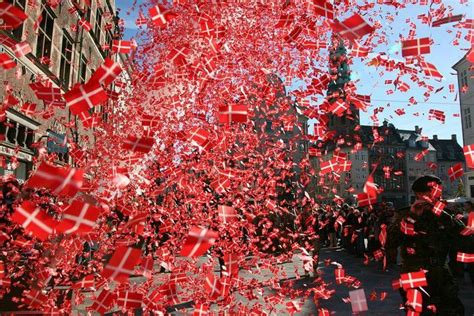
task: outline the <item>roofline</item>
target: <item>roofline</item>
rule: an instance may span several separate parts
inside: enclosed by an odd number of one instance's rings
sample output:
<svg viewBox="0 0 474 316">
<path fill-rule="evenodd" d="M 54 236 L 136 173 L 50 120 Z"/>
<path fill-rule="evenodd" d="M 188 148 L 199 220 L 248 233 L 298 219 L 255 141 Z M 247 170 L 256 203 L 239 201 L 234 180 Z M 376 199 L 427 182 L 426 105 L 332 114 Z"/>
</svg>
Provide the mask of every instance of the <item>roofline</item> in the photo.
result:
<svg viewBox="0 0 474 316">
<path fill-rule="evenodd" d="M 465 60 L 466 60 L 467 54 L 468 56 L 470 49 L 459 61 L 454 64 L 451 68 L 457 72 L 457 71 L 456 67 Z"/>
</svg>

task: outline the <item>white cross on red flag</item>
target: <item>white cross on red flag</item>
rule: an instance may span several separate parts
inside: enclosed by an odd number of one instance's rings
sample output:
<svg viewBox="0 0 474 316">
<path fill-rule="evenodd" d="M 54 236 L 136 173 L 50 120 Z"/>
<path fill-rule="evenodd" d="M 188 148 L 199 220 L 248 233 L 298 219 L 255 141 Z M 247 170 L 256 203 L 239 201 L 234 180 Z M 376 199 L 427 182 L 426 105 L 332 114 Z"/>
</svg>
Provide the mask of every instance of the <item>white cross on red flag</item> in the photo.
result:
<svg viewBox="0 0 474 316">
<path fill-rule="evenodd" d="M 103 103 L 107 101 L 108 97 L 106 92 L 98 82 L 90 81 L 85 84 L 78 84 L 72 89 L 63 95 L 66 103 L 70 110 L 73 114 L 78 115 L 83 112 L 86 112 L 98 105 Z"/>
<path fill-rule="evenodd" d="M 121 40 L 113 40 L 112 45 L 112 51 L 116 53 L 128 54 L 131 52 L 132 48 L 132 43 L 131 41 Z"/>
<path fill-rule="evenodd" d="M 7 53 L 0 53 L 0 67 L 1 67 L 5 70 L 11 69 L 15 67 L 16 65 L 16 63 L 10 57 Z"/>
<path fill-rule="evenodd" d="M 427 38 L 422 38 L 402 41 L 402 55 L 403 57 L 414 56 L 419 56 L 423 54 L 429 54 L 430 52 L 430 48 L 431 42 L 430 38 L 426 37 Z"/>
<path fill-rule="evenodd" d="M 463 147 L 464 157 L 465 155 L 466 164 L 467 168 L 472 169 L 474 169 L 474 145 L 467 145 Z"/>
<path fill-rule="evenodd" d="M 113 60 L 108 57 L 104 61 L 102 65 L 94 72 L 89 81 L 92 82 L 97 82 L 105 86 L 109 85 L 121 74 L 122 68 L 119 63 L 114 62 Z"/>
<path fill-rule="evenodd" d="M 101 274 L 105 279 L 109 279 L 114 280 L 118 282 L 123 282 L 127 281 L 128 277 L 134 273 L 134 268 L 138 263 L 140 259 L 141 253 L 139 249 L 123 246 L 119 246 L 115 251 L 113 255 L 109 261 L 105 266 Z"/>
<path fill-rule="evenodd" d="M 27 200 L 20 205 L 21 206 L 16 207 L 14 212 L 12 216 L 12 221 L 20 225 L 28 232 L 33 233 L 31 234 L 41 240 L 46 240 L 54 231 L 54 229 L 58 223 L 49 215 L 43 210 L 32 202 Z"/>
<path fill-rule="evenodd" d="M 314 10 L 316 14 L 320 15 L 332 20 L 334 19 L 334 8 L 332 4 L 329 1 L 325 0 L 314 0 L 311 6 Z"/>
<path fill-rule="evenodd" d="M 154 144 L 155 140 L 153 138 L 143 137 L 138 137 L 130 135 L 123 142 L 123 148 L 129 150 L 136 152 L 148 153 L 152 148 Z"/>
<path fill-rule="evenodd" d="M 193 227 L 188 234 L 181 251 L 181 256 L 192 257 L 197 257 L 202 255 L 213 245 L 215 241 L 218 237 L 218 233 L 208 229 L 199 227 Z"/>
<path fill-rule="evenodd" d="M 67 234 L 77 233 L 78 234 L 82 234 L 87 233 L 93 229 L 100 214 L 101 210 L 97 207 L 79 200 L 74 200 L 71 204 L 67 206 L 64 210 L 61 221 L 57 227 L 56 226 L 56 231 Z"/>
<path fill-rule="evenodd" d="M 232 206 L 220 205 L 218 207 L 218 215 L 221 221 L 225 224 L 230 223 L 236 220 L 237 220 L 237 213 L 235 209 Z"/>
<path fill-rule="evenodd" d="M 125 291 L 120 291 L 119 290 L 116 304 L 125 310 L 134 310 L 140 308 L 142 304 L 143 298 L 143 294 L 127 290 Z"/>
<path fill-rule="evenodd" d="M 9 30 L 13 30 L 19 27 L 28 17 L 25 12 L 20 9 L 20 8 L 15 6 L 5 1 L 2 2 L 0 2 L 0 29 Z"/>
<path fill-rule="evenodd" d="M 333 30 L 341 36 L 346 38 L 350 40 L 355 40 L 365 35 L 373 32 L 374 28 L 365 21 L 360 15 L 356 13 L 348 19 L 341 22 L 337 21 L 332 25 Z"/>
<path fill-rule="evenodd" d="M 459 163 L 452 166 L 448 169 L 448 175 L 451 182 L 452 182 L 459 178 L 463 176 L 464 174 L 463 164 L 461 163 Z"/>
<path fill-rule="evenodd" d="M 26 187 L 35 188 L 46 188 L 50 190 L 52 194 L 62 196 L 74 196 L 79 190 L 82 187 L 84 170 L 67 167 L 58 167 L 50 165 L 43 161 L 34 173 L 25 184 Z"/>
<path fill-rule="evenodd" d="M 224 124 L 229 124 L 233 122 L 238 122 L 243 123 L 247 122 L 247 116 L 248 114 L 247 105 L 233 104 L 232 105 L 228 105 L 219 107 L 219 123 Z"/>
<path fill-rule="evenodd" d="M 357 289 L 359 290 L 350 291 L 349 294 L 352 310 L 353 313 L 357 313 L 367 311 L 368 307 L 365 293 L 364 289 Z"/>
<path fill-rule="evenodd" d="M 457 254 L 456 261 L 466 263 L 474 263 L 474 253 L 469 253 L 457 252 Z"/>
<path fill-rule="evenodd" d="M 172 20 L 178 16 L 170 10 L 160 5 L 157 5 L 149 9 L 149 14 L 152 21 L 155 25 L 161 28 L 162 28 L 166 27 L 168 23 Z"/>
<path fill-rule="evenodd" d="M 117 298 L 115 293 L 111 291 L 105 289 L 100 292 L 100 293 L 94 300 L 93 298 L 93 302 L 89 309 L 92 310 L 96 311 L 102 314 L 103 314 L 111 308 Z"/>
<path fill-rule="evenodd" d="M 417 313 L 421 313 L 423 308 L 423 302 L 422 295 L 421 291 L 420 291 L 416 289 L 408 289 L 407 292 L 407 303 L 406 301 L 407 306 Z"/>
<path fill-rule="evenodd" d="M 419 271 L 401 274 L 400 277 L 401 286 L 402 286 L 404 290 L 425 286 L 427 286 L 427 282 L 425 272 L 422 270 Z"/>
</svg>

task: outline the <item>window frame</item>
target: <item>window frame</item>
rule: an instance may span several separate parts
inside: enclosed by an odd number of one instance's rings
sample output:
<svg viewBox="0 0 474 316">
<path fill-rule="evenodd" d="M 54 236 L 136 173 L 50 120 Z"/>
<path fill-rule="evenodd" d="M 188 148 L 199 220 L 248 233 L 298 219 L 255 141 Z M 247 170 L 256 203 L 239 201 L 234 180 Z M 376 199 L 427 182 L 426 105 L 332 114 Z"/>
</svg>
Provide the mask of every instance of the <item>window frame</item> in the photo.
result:
<svg viewBox="0 0 474 316">
<path fill-rule="evenodd" d="M 54 44 L 53 39 L 54 38 L 55 20 L 57 17 L 51 9 L 43 4 L 43 10 L 41 14 L 43 17 L 41 22 L 38 28 L 38 34 L 36 44 L 36 57 L 41 58 L 46 57 L 51 58 L 51 54 L 53 49 Z M 50 17 L 52 23 L 50 27 L 48 26 L 48 21 Z M 49 27 L 51 32 L 52 33 L 47 34 Z M 49 45 L 47 52 L 45 46 Z"/>
</svg>

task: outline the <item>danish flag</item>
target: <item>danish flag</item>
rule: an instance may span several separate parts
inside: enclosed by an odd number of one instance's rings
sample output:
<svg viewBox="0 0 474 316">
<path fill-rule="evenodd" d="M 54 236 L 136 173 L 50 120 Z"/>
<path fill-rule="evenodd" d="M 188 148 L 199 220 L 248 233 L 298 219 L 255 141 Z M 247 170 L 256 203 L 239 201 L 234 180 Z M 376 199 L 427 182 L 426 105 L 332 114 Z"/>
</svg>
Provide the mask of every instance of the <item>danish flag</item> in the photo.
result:
<svg viewBox="0 0 474 316">
<path fill-rule="evenodd" d="M 324 175 L 325 174 L 336 171 L 339 164 L 334 158 L 328 161 L 322 161 L 320 165 L 320 173 Z"/>
<path fill-rule="evenodd" d="M 344 37 L 350 40 L 355 40 L 365 35 L 373 32 L 374 28 L 367 23 L 360 15 L 356 13 L 352 16 L 346 20 L 342 22 L 336 21 L 332 26 L 333 30 L 339 34 L 339 35 Z"/>
<path fill-rule="evenodd" d="M 457 254 L 456 261 L 466 263 L 474 263 L 474 254 L 459 252 L 457 252 Z"/>
<path fill-rule="evenodd" d="M 0 29 L 8 30 L 12 30 L 17 28 L 29 17 L 21 9 L 5 1 L 0 2 Z"/>
<path fill-rule="evenodd" d="M 242 105 L 234 104 L 235 105 L 231 105 L 223 106 L 219 107 L 219 123 L 224 124 L 229 124 L 233 122 L 239 122 L 243 123 L 247 122 L 247 116 L 248 114 L 246 105 Z"/>
<path fill-rule="evenodd" d="M 209 305 L 205 304 L 196 304 L 195 307 L 193 314 L 193 316 L 207 316 L 210 314 L 209 311 Z"/>
<path fill-rule="evenodd" d="M 352 309 L 353 313 L 357 313 L 367 311 L 368 307 L 365 293 L 364 289 L 357 289 L 359 290 L 350 291 L 349 294 Z"/>
<path fill-rule="evenodd" d="M 123 148 L 129 150 L 136 152 L 148 153 L 152 148 L 154 144 L 155 140 L 153 138 L 143 137 L 140 138 L 135 136 L 130 135 L 124 140 L 123 144 Z"/>
<path fill-rule="evenodd" d="M 414 224 L 411 223 L 404 220 L 401 220 L 400 225 L 400 229 L 403 234 L 411 236 L 415 235 L 415 233 Z"/>
<path fill-rule="evenodd" d="M 338 99 L 338 100 L 332 103 L 329 108 L 328 111 L 336 115 L 337 116 L 342 116 L 344 112 L 348 109 L 348 106 L 346 102 L 342 99 Z"/>
<path fill-rule="evenodd" d="M 177 48 L 173 48 L 168 55 L 168 59 L 176 65 L 178 66 L 186 64 L 186 59 L 190 52 L 191 52 L 190 48 L 186 45 Z"/>
<path fill-rule="evenodd" d="M 16 65 L 16 63 L 12 60 L 8 54 L 4 53 L 0 53 L 0 66 L 4 69 L 6 70 L 14 68 Z"/>
<path fill-rule="evenodd" d="M 81 26 L 86 32 L 90 32 L 92 28 L 91 24 L 86 20 L 84 18 L 79 21 L 79 26 Z"/>
<path fill-rule="evenodd" d="M 128 277 L 134 273 L 134 268 L 138 263 L 140 259 L 141 252 L 139 249 L 123 246 L 119 246 L 115 251 L 113 255 L 109 261 L 105 266 L 101 274 L 103 278 L 114 280 L 118 282 L 123 282 L 127 281 Z"/>
<path fill-rule="evenodd" d="M 72 287 L 74 289 L 93 289 L 94 287 L 95 282 L 94 279 L 94 275 L 91 274 L 91 275 L 86 276 L 82 279 L 73 284 Z"/>
<path fill-rule="evenodd" d="M 152 21 L 155 25 L 161 28 L 162 28 L 166 27 L 168 23 L 172 20 L 178 16 L 170 10 L 163 7 L 164 6 L 157 5 L 150 9 L 149 10 L 149 14 Z"/>
<path fill-rule="evenodd" d="M 49 165 L 43 161 L 35 172 L 26 183 L 26 187 L 41 188 L 46 188 L 52 191 L 53 195 L 66 196 L 74 196 L 79 190 L 82 187 L 84 171 L 80 169 L 76 169 L 68 167 L 57 167 Z"/>
<path fill-rule="evenodd" d="M 112 45 L 112 51 L 118 53 L 127 54 L 131 52 L 132 48 L 132 43 L 131 41 L 121 40 L 113 40 Z"/>
<path fill-rule="evenodd" d="M 357 196 L 358 204 L 360 207 L 371 206 L 377 203 L 377 197 L 375 196 L 371 196 L 366 193 L 359 193 Z"/>
<path fill-rule="evenodd" d="M 329 1 L 325 0 L 314 0 L 311 6 L 313 7 L 316 14 L 320 15 L 332 20 L 334 19 L 334 8 L 332 4 Z"/>
<path fill-rule="evenodd" d="M 16 44 L 15 45 L 13 49 L 16 57 L 20 58 L 32 52 L 31 46 L 30 46 L 28 42 L 24 41 Z"/>
<path fill-rule="evenodd" d="M 466 164 L 467 168 L 472 169 L 474 169 L 474 145 L 467 145 L 463 147 L 463 150 L 466 161 Z"/>
<path fill-rule="evenodd" d="M 416 289 L 408 289 L 407 292 L 407 300 L 406 304 L 414 310 L 415 312 L 420 313 L 422 312 L 423 306 L 422 301 L 423 303 L 422 296 L 422 292 Z"/>
<path fill-rule="evenodd" d="M 32 233 L 36 237 L 41 240 L 46 240 L 48 236 L 52 234 L 57 223 L 54 218 L 50 216 L 43 210 L 39 207 L 36 206 L 33 202 L 26 200 L 19 206 L 15 210 L 12 216 L 12 221 L 20 225 L 27 231 Z"/>
<path fill-rule="evenodd" d="M 229 223 L 235 221 L 238 217 L 237 213 L 233 207 L 224 205 L 219 205 L 218 208 L 218 215 L 221 220 L 224 224 Z"/>
<path fill-rule="evenodd" d="M 94 73 L 91 77 L 90 81 L 99 83 L 105 86 L 107 86 L 113 82 L 120 74 L 122 71 L 122 67 L 111 59 L 110 58 L 106 58 L 103 63 Z"/>
<path fill-rule="evenodd" d="M 125 310 L 134 310 L 140 308 L 142 304 L 143 298 L 143 294 L 134 292 L 129 291 L 131 290 L 127 290 L 125 291 L 119 291 L 118 294 L 117 302 L 116 304 L 121 307 Z"/>
<path fill-rule="evenodd" d="M 448 169 L 448 175 L 451 182 L 452 182 L 458 178 L 462 177 L 464 175 L 463 164 L 461 163 L 459 163 L 452 166 Z"/>
<path fill-rule="evenodd" d="M 420 64 L 421 68 L 422 68 L 425 75 L 428 76 L 440 79 L 444 77 L 442 75 L 433 64 L 423 61 L 421 61 Z"/>
<path fill-rule="evenodd" d="M 205 147 L 208 142 L 208 138 L 210 135 L 210 133 L 202 128 L 197 127 L 191 129 L 188 134 L 187 139 L 191 142 L 201 147 Z"/>
<path fill-rule="evenodd" d="M 209 297 L 212 299 L 214 299 L 221 295 L 222 285 L 218 278 L 214 275 L 215 274 L 211 272 L 206 275 L 205 281 L 204 288 L 208 293 Z"/>
<path fill-rule="evenodd" d="M 446 205 L 446 203 L 442 201 L 437 201 L 434 205 L 432 210 L 435 215 L 439 217 L 442 213 Z"/>
<path fill-rule="evenodd" d="M 432 26 L 434 27 L 438 27 L 444 24 L 455 22 L 458 22 L 462 20 L 463 16 L 464 15 L 461 14 L 457 15 L 451 15 L 447 17 L 436 20 L 432 22 Z"/>
<path fill-rule="evenodd" d="M 90 308 L 90 309 L 98 312 L 102 314 L 103 314 L 108 310 L 109 310 L 115 301 L 116 299 L 116 295 L 115 293 L 105 289 L 101 291 L 101 292 L 93 301 L 93 303 Z"/>
<path fill-rule="evenodd" d="M 418 56 L 424 54 L 429 54 L 430 52 L 430 47 L 431 43 L 430 38 L 420 38 L 418 39 L 408 40 L 402 41 L 402 55 L 403 57 L 414 56 Z"/>
<path fill-rule="evenodd" d="M 400 280 L 402 288 L 405 290 L 411 289 L 424 286 L 427 286 L 427 282 L 425 273 L 423 270 L 419 270 L 421 271 L 402 274 L 401 275 Z"/>
<path fill-rule="evenodd" d="M 83 112 L 87 112 L 95 106 L 100 104 L 106 102 L 108 98 L 107 94 L 100 84 L 94 81 L 90 81 L 84 85 L 80 84 L 76 85 L 76 87 L 67 92 L 64 96 L 67 105 L 73 114 L 78 115 Z"/>
<path fill-rule="evenodd" d="M 205 228 L 197 227 L 192 227 L 186 239 L 183 247 L 181 251 L 181 256 L 192 257 L 197 257 L 202 255 L 213 245 L 215 241 L 218 237 L 218 233 Z"/>
<path fill-rule="evenodd" d="M 336 284 L 342 284 L 344 280 L 345 276 L 345 270 L 342 268 L 336 268 L 334 271 L 335 274 Z"/>
<path fill-rule="evenodd" d="M 42 294 L 42 292 L 43 291 L 34 289 L 35 290 L 30 290 L 26 292 L 25 291 L 23 295 L 24 299 L 24 303 L 28 305 L 30 307 L 34 309 L 41 308 L 45 308 L 43 307 L 47 306 L 48 298 L 46 295 Z"/>
<path fill-rule="evenodd" d="M 277 25 L 276 23 L 275 28 L 285 28 L 290 27 L 294 20 L 294 15 L 290 14 L 288 15 L 281 15 L 279 19 Z"/>
<path fill-rule="evenodd" d="M 90 204 L 83 202 L 79 200 L 74 200 L 70 205 L 65 208 L 60 224 L 56 227 L 56 231 L 67 234 L 78 233 L 87 233 L 93 229 L 99 216 L 101 212 L 99 208 Z"/>
</svg>

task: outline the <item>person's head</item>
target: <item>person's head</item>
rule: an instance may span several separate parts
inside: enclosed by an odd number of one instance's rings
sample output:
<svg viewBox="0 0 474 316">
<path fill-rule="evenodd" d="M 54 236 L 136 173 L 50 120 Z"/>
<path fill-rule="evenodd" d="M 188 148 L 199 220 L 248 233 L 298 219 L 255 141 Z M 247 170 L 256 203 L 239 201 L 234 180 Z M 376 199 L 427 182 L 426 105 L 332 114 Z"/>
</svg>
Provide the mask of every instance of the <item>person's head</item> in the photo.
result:
<svg viewBox="0 0 474 316">
<path fill-rule="evenodd" d="M 437 177 L 433 175 L 426 175 L 418 178 L 414 181 L 412 185 L 412 189 L 416 196 L 417 200 L 426 200 L 426 197 L 431 197 L 432 194 L 431 194 L 433 187 L 434 184 L 441 185 L 442 181 Z"/>
</svg>

